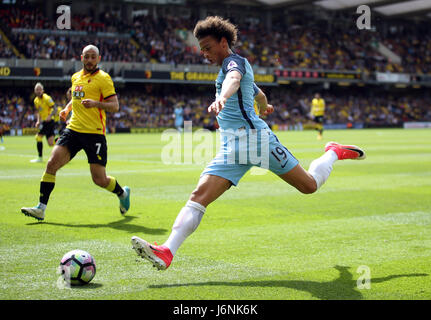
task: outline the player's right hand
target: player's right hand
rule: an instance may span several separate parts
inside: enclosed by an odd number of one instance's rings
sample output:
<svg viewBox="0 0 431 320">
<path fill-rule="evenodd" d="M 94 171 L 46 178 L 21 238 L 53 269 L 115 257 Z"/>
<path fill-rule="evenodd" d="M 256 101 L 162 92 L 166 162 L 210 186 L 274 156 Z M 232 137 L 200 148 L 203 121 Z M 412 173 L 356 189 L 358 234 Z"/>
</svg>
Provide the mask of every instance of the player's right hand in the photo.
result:
<svg viewBox="0 0 431 320">
<path fill-rule="evenodd" d="M 40 123 L 38 120 L 35 125 L 35 127 L 39 127 Z"/>
</svg>

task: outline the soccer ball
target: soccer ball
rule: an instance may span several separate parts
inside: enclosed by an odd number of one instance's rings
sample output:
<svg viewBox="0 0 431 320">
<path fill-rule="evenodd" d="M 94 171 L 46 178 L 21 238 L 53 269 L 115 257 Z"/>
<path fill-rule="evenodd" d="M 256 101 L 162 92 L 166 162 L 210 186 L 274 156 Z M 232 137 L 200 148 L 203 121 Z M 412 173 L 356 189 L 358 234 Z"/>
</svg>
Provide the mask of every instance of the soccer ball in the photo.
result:
<svg viewBox="0 0 431 320">
<path fill-rule="evenodd" d="M 64 255 L 60 262 L 60 272 L 67 284 L 74 285 L 81 285 L 88 284 L 94 277 L 96 273 L 96 266 L 94 258 L 87 252 L 82 250 L 74 250 L 69 252 Z"/>
</svg>

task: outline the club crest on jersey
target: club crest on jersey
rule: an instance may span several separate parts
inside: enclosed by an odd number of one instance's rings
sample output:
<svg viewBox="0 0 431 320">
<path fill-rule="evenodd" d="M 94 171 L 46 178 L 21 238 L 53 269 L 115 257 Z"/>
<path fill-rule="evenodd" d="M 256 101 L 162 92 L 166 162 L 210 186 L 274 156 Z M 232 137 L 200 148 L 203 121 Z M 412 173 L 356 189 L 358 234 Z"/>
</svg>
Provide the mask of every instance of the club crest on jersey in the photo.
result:
<svg viewBox="0 0 431 320">
<path fill-rule="evenodd" d="M 75 85 L 75 89 L 72 94 L 72 95 L 74 98 L 81 99 L 85 96 L 85 92 L 83 90 L 83 86 L 81 86 L 77 85 L 76 87 Z"/>
<path fill-rule="evenodd" d="M 232 62 L 231 60 L 227 66 L 227 70 L 229 70 L 235 67 L 239 67 L 238 66 L 236 62 L 232 60 Z"/>
</svg>

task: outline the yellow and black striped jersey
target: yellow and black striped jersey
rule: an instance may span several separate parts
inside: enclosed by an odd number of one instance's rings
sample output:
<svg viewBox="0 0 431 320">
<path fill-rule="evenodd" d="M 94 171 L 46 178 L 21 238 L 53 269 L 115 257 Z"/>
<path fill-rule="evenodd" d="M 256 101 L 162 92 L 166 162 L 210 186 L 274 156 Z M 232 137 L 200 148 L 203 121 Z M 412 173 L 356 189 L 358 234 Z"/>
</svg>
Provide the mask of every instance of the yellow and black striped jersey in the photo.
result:
<svg viewBox="0 0 431 320">
<path fill-rule="evenodd" d="M 311 114 L 314 116 L 323 116 L 325 111 L 325 103 L 324 99 L 320 98 L 319 99 L 315 98 L 312 100 L 311 109 Z"/>
<path fill-rule="evenodd" d="M 59 116 L 60 112 L 62 109 L 62 107 L 57 107 L 57 108 L 56 112 L 54 116 L 54 120 L 55 122 L 59 122 L 60 121 L 60 117 Z"/>
<path fill-rule="evenodd" d="M 55 104 L 53 100 L 48 94 L 44 93 L 43 94 L 40 98 L 37 95 L 34 99 L 34 105 L 39 114 L 40 121 L 45 121 L 52 112 L 54 110 L 52 109 Z"/>
<path fill-rule="evenodd" d="M 114 85 L 110 75 L 102 70 L 98 69 L 91 73 L 85 74 L 83 68 L 82 70 L 73 74 L 71 79 L 72 85 L 72 116 L 68 125 L 67 128 L 81 133 L 106 134 L 106 116 L 105 111 L 99 108 L 86 108 L 82 105 L 81 101 L 85 99 L 90 99 L 98 101 L 102 101 L 116 95 Z"/>
</svg>

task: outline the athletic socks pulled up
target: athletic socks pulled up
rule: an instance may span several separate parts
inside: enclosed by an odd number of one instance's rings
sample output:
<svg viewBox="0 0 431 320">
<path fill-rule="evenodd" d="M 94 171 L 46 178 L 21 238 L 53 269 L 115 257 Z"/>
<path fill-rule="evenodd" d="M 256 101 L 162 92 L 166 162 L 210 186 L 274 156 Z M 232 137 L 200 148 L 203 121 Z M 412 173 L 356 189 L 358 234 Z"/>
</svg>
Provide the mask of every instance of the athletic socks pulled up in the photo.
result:
<svg viewBox="0 0 431 320">
<path fill-rule="evenodd" d="M 317 185 L 317 190 L 325 183 L 329 176 L 333 168 L 332 165 L 338 158 L 337 154 L 332 150 L 328 150 L 327 152 L 317 159 L 314 160 L 310 165 L 308 172 L 312 175 L 315 180 Z"/>
<path fill-rule="evenodd" d="M 203 216 L 205 212 L 206 208 L 200 204 L 196 202 L 189 200 L 179 213 L 172 228 L 172 232 L 167 240 L 163 245 L 169 248 L 173 256 L 178 249 L 188 236 L 190 236 L 196 229 L 200 223 Z"/>
</svg>

